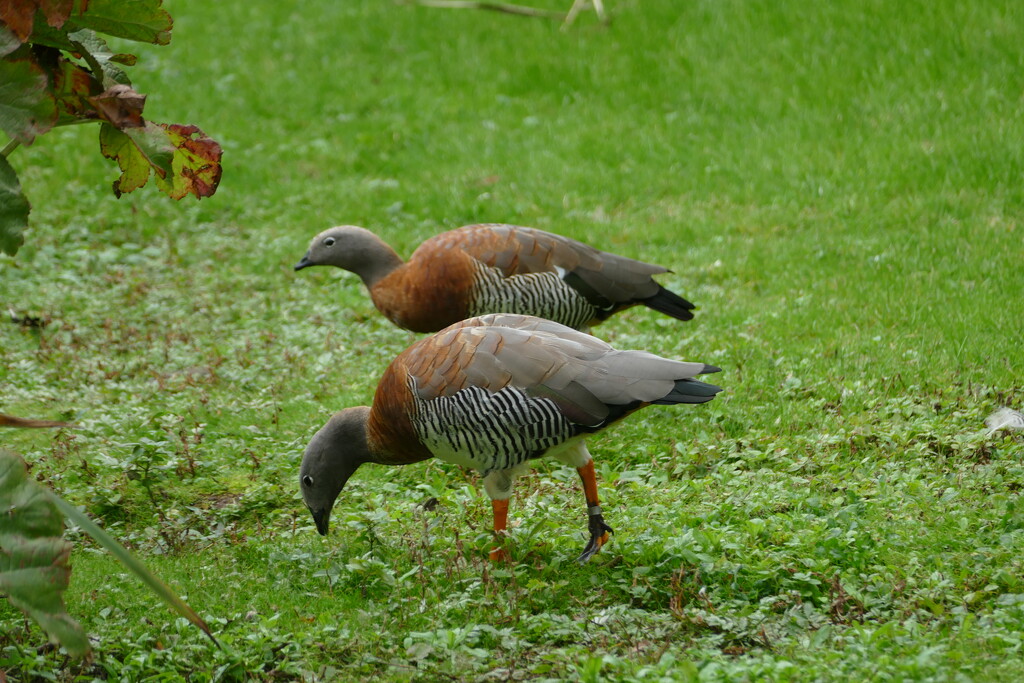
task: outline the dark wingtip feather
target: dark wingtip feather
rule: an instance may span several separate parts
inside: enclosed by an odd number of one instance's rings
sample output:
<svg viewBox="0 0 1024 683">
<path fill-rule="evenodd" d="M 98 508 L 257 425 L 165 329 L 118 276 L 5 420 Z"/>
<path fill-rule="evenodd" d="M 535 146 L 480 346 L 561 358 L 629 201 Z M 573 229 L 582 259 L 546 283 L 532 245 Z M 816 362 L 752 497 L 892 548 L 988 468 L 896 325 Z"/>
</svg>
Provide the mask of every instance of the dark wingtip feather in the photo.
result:
<svg viewBox="0 0 1024 683">
<path fill-rule="evenodd" d="M 641 300 L 640 303 L 655 310 L 680 320 L 689 320 L 693 319 L 694 315 L 692 311 L 697 307 L 694 304 L 664 287 L 659 285 L 659 291 L 654 295 L 646 299 Z"/>
<path fill-rule="evenodd" d="M 721 372 L 721 368 L 711 365 L 705 364 L 704 369 L 697 374 L 710 374 L 714 373 Z"/>
<path fill-rule="evenodd" d="M 651 402 L 660 405 L 668 405 L 682 403 L 691 404 L 704 403 L 710 401 L 723 389 L 719 386 L 691 379 L 677 380 L 671 392 L 661 399 Z"/>
</svg>

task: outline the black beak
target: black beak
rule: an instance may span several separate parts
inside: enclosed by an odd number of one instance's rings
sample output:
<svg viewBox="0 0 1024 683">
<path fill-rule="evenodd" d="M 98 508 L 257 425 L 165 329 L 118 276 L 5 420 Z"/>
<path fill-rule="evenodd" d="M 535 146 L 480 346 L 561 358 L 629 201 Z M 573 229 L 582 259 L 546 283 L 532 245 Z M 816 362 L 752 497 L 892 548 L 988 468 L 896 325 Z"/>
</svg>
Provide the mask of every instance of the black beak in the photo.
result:
<svg viewBox="0 0 1024 683">
<path fill-rule="evenodd" d="M 329 527 L 330 509 L 315 510 L 309 509 L 314 520 L 318 533 L 323 536 L 328 536 Z"/>
<path fill-rule="evenodd" d="M 294 266 L 294 270 L 297 271 L 302 269 L 308 267 L 316 265 L 309 258 L 309 252 Z"/>
</svg>

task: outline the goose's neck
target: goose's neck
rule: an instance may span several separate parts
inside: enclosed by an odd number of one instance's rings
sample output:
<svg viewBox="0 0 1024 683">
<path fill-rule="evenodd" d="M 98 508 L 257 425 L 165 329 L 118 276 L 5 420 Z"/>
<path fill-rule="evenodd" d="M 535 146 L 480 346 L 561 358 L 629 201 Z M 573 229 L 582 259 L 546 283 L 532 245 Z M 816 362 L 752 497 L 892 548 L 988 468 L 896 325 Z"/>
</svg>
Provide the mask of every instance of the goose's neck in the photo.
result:
<svg viewBox="0 0 1024 683">
<path fill-rule="evenodd" d="M 375 248 L 372 254 L 367 254 L 366 258 L 361 260 L 353 270 L 360 276 L 367 288 L 371 289 L 381 281 L 398 269 L 404 266 L 404 262 L 392 248 L 384 242 L 380 242 Z"/>
</svg>

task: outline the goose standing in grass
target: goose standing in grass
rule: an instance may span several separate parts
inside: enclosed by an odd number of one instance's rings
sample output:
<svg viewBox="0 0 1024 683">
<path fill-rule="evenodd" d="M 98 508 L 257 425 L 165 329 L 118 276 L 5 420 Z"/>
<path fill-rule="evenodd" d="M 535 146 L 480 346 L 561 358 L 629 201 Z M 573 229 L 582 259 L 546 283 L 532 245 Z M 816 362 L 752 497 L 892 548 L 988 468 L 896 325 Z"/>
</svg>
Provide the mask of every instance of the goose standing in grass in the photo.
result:
<svg viewBox="0 0 1024 683">
<path fill-rule="evenodd" d="M 305 450 L 300 469 L 300 490 L 320 534 L 327 535 L 332 507 L 349 478 L 364 464 L 405 465 L 433 457 L 479 470 L 492 503 L 494 532 L 505 531 L 513 481 L 529 460 L 548 454 L 576 468 L 582 481 L 588 511 L 590 539 L 579 559 L 586 562 L 605 542 L 611 529 L 604 521 L 598 498 L 594 465 L 583 438 L 650 404 L 703 403 L 712 400 L 721 388 L 694 379 L 720 369 L 706 364 L 665 359 L 645 351 L 620 351 L 591 336 L 545 319 L 511 314 L 495 314 L 465 320 L 412 344 L 390 364 L 377 386 L 372 407 L 352 407 L 336 413 L 314 436 Z M 504 558 L 504 551 L 497 547 L 491 554 L 494 559 Z"/>
<path fill-rule="evenodd" d="M 355 273 L 362 278 L 376 307 L 397 326 L 415 332 L 435 332 L 464 319 L 482 314 L 506 312 L 543 317 L 576 329 L 587 328 L 624 309 L 640 304 L 681 320 L 692 320 L 694 304 L 659 285 L 651 276 L 668 272 L 666 268 L 601 251 L 565 237 L 532 228 L 500 224 L 484 224 L 461 227 L 438 235 L 422 243 L 407 262 L 373 232 L 356 226 L 336 226 L 318 234 L 295 270 L 318 265 L 332 265 Z"/>
</svg>

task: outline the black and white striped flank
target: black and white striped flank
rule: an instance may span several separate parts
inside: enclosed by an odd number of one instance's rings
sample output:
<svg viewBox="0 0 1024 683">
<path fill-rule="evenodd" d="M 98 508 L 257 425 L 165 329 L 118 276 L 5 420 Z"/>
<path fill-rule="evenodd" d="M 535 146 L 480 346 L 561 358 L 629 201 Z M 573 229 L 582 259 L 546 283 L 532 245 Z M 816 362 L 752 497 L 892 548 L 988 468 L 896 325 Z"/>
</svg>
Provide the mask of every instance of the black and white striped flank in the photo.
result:
<svg viewBox="0 0 1024 683">
<path fill-rule="evenodd" d="M 576 290 L 565 282 L 557 272 L 546 272 L 517 275 L 506 278 L 498 269 L 490 268 L 481 264 L 477 269 L 470 305 L 470 317 L 492 313 L 516 313 L 532 315 L 561 323 L 575 329 L 581 328 L 595 317 L 595 307 Z"/>
<path fill-rule="evenodd" d="M 478 469 L 485 474 L 514 467 L 571 438 L 577 431 L 573 424 L 563 416 L 554 402 L 545 398 L 532 398 L 522 390 L 510 386 L 493 393 L 479 387 L 469 387 L 453 395 L 426 400 L 415 399 L 415 408 L 411 416 L 414 427 L 422 443 L 437 457 L 446 461 Z M 415 397 L 415 381 L 411 385 Z"/>
</svg>

